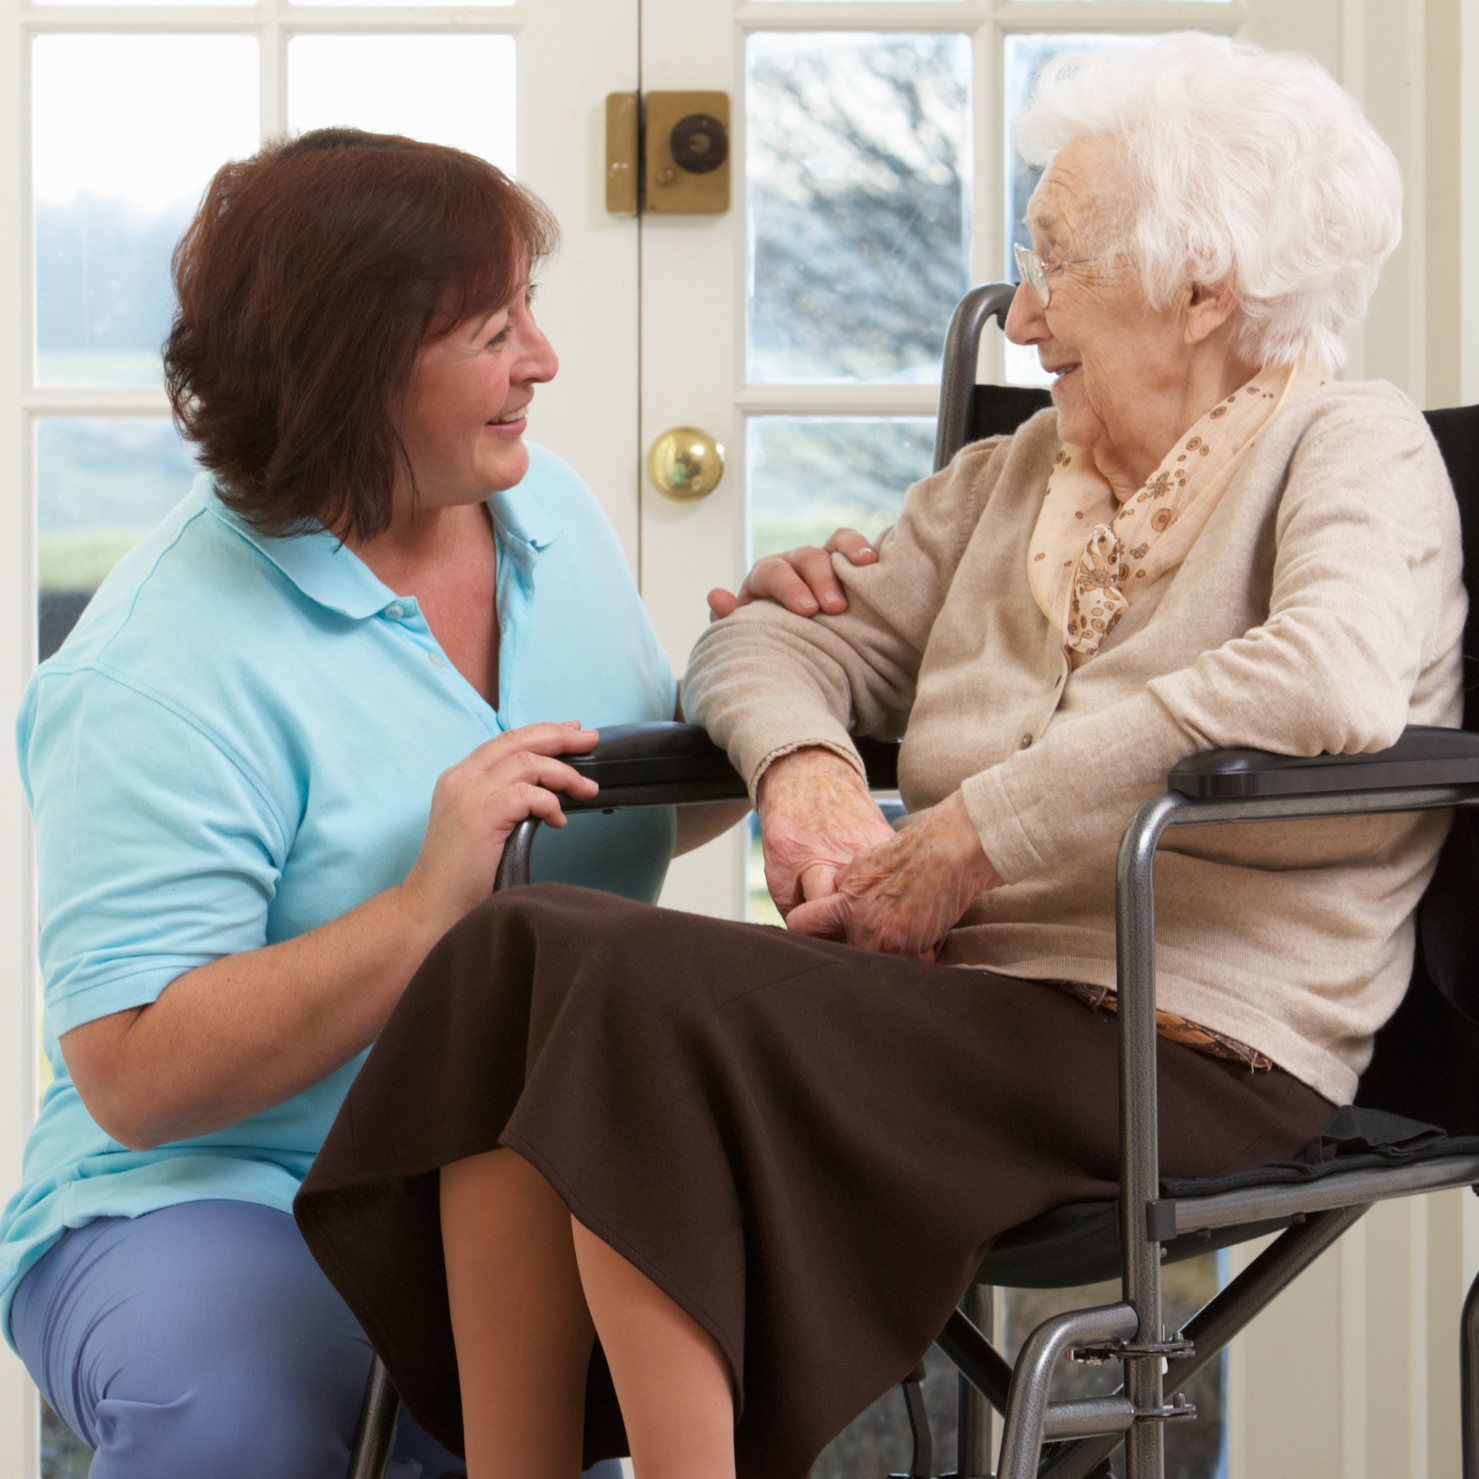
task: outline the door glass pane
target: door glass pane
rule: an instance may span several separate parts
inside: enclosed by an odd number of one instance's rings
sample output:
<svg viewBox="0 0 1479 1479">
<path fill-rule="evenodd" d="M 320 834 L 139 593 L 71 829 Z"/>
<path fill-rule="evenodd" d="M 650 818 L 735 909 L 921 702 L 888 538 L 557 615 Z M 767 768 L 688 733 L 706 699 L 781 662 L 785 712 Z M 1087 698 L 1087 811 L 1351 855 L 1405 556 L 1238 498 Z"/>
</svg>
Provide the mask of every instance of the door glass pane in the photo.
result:
<svg viewBox="0 0 1479 1479">
<path fill-rule="evenodd" d="M 931 472 L 935 429 L 932 418 L 896 418 L 767 416 L 748 421 L 746 461 L 748 479 L 749 561 L 804 544 L 822 544 L 838 526 L 855 527 L 874 540 L 896 520 L 908 487 Z M 849 1427 L 819 1460 L 812 1479 L 843 1473 L 887 1473 L 901 1470 L 908 1463 L 907 1428 L 902 1403 L 888 1397 Z M 782 923 L 766 886 L 758 820 L 751 814 L 747 871 L 748 918 L 755 923 Z M 901 1461 L 895 1462 L 894 1450 L 902 1442 Z"/>
<path fill-rule="evenodd" d="M 120 558 L 184 497 L 198 469 L 190 452 L 167 419 L 166 418 L 46 418 L 37 423 L 37 504 L 40 661 L 55 652 L 105 575 Z"/>
<path fill-rule="evenodd" d="M 752 34 L 747 45 L 747 114 L 749 379 L 759 382 L 928 382 L 938 378 L 943 340 L 954 305 L 968 286 L 970 242 L 970 42 L 964 35 L 836 33 Z"/>
<path fill-rule="evenodd" d="M 289 124 L 294 131 L 339 125 L 400 134 L 477 153 L 511 174 L 515 166 L 515 41 L 506 35 L 383 36 L 309 35 L 296 37 L 289 43 Z"/>
<path fill-rule="evenodd" d="M 214 171 L 227 159 L 252 153 L 259 143 L 258 44 L 252 36 L 42 35 L 33 42 L 32 79 L 37 283 L 37 378 L 41 384 L 142 385 L 160 382 L 159 350 L 172 314 L 169 255 Z"/>
<path fill-rule="evenodd" d="M 907 488 L 931 471 L 935 425 L 930 418 L 891 418 L 764 416 L 750 419 L 747 430 L 747 466 L 749 486 L 750 561 L 803 544 L 822 544 L 836 528 L 847 524 L 874 539 L 895 521 Z"/>
</svg>

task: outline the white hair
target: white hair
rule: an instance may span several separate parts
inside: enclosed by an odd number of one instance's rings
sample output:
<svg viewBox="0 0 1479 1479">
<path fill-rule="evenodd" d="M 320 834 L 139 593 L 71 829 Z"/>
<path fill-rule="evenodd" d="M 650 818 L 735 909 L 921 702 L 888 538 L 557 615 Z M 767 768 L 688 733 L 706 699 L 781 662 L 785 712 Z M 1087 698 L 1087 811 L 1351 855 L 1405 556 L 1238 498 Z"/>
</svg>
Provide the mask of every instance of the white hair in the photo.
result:
<svg viewBox="0 0 1479 1479">
<path fill-rule="evenodd" d="M 1383 264 L 1401 239 L 1402 182 L 1397 160 L 1349 94 L 1312 58 L 1187 31 L 1146 43 L 1124 42 L 1060 54 L 1046 62 L 1016 131 L 1016 147 L 1028 163 L 1045 164 L 1065 145 L 1082 137 L 1110 142 L 1121 165 L 1120 178 L 1105 182 L 1109 239 L 1095 242 L 1100 250 L 1122 251 L 1136 264 L 1148 302 L 1162 308 L 1187 283 L 1210 286 L 1229 278 L 1239 301 L 1239 352 L 1262 366 L 1313 358 L 1332 369 L 1346 360 L 1341 330 L 1364 316 Z"/>
</svg>

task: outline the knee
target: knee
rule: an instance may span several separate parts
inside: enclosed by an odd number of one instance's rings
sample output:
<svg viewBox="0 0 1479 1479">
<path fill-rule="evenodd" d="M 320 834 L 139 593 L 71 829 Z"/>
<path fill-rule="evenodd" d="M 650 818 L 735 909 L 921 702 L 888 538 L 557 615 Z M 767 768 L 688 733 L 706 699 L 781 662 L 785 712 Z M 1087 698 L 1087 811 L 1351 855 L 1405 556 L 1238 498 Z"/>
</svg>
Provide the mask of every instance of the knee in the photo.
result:
<svg viewBox="0 0 1479 1479">
<path fill-rule="evenodd" d="M 91 1472 L 97 1479 L 245 1479 L 271 1474 L 277 1479 L 321 1479 L 346 1472 L 358 1402 L 353 1383 L 295 1382 L 292 1371 L 244 1370 L 229 1361 L 199 1373 L 189 1387 L 169 1401 L 103 1398 L 94 1413 L 99 1448 Z"/>
</svg>

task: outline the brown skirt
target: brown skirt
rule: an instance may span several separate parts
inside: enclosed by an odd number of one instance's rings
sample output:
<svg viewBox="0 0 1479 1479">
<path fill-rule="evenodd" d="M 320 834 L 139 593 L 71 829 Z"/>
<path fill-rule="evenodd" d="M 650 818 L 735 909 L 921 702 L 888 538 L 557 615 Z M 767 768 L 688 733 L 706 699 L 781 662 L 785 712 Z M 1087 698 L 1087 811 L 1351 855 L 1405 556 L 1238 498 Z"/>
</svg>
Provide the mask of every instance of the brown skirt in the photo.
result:
<svg viewBox="0 0 1479 1479">
<path fill-rule="evenodd" d="M 309 1246 L 362 1322 L 414 1417 L 445 1445 L 461 1450 L 461 1410 L 440 1240 L 437 1168 L 502 1144 L 519 1151 L 545 1175 L 576 1217 L 645 1272 L 715 1337 L 735 1377 L 737 1466 L 741 1478 L 802 1479 L 826 1442 L 913 1366 L 939 1332 L 995 1235 L 1058 1204 L 1117 1195 L 1116 1024 L 1052 986 L 871 954 L 766 928 L 665 911 L 564 885 L 540 885 L 497 896 L 449 932 L 415 976 L 356 1080 L 295 1204 Z M 1159 1043 L 1162 1172 L 1179 1178 L 1211 1175 L 1289 1155 L 1323 1129 L 1332 1106 L 1283 1071 L 1257 1074 L 1164 1040 Z M 626 1451 L 620 1413 L 598 1348 L 587 1389 L 586 1463 Z"/>
</svg>

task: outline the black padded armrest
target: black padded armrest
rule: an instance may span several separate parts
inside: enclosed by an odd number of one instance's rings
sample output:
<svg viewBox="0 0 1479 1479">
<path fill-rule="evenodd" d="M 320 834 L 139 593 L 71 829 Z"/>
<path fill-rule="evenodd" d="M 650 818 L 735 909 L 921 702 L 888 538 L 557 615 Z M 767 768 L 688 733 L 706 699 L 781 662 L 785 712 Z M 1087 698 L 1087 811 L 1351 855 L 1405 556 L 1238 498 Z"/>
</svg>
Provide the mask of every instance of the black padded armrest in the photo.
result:
<svg viewBox="0 0 1479 1479">
<path fill-rule="evenodd" d="M 602 728 L 596 748 L 584 756 L 564 757 L 573 769 L 595 780 L 601 789 L 591 800 L 561 797 L 561 808 L 568 813 L 623 807 L 682 804 L 747 799 L 747 786 L 702 727 L 674 722 L 658 722 Z"/>
<path fill-rule="evenodd" d="M 573 769 L 596 780 L 601 789 L 591 800 L 561 797 L 562 809 L 568 813 L 626 807 L 684 804 L 747 799 L 747 788 L 727 758 L 701 727 L 673 721 L 602 728 L 597 746 L 584 756 L 566 758 Z M 898 744 L 863 738 L 856 741 L 867 768 L 871 788 L 883 790 L 896 788 Z"/>
<path fill-rule="evenodd" d="M 1291 757 L 1250 749 L 1217 750 L 1186 758 L 1171 768 L 1168 789 L 1192 799 L 1234 799 L 1338 792 L 1357 793 L 1387 789 L 1479 783 L 1479 733 L 1433 727 L 1409 727 L 1390 749 L 1369 753 Z"/>
</svg>

